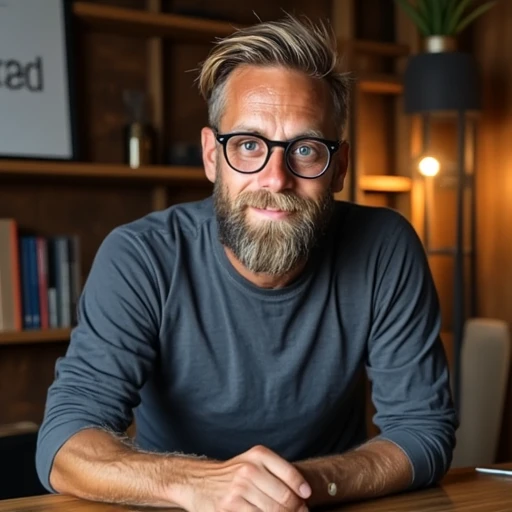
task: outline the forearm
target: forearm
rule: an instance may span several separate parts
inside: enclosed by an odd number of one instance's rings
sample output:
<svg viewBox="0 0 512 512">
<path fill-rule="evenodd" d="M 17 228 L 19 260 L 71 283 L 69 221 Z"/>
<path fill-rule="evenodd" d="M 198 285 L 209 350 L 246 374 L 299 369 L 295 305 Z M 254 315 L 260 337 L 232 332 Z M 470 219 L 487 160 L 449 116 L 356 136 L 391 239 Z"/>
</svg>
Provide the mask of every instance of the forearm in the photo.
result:
<svg viewBox="0 0 512 512">
<path fill-rule="evenodd" d="M 295 467 L 302 473 L 312 488 L 312 494 L 307 504 L 311 507 L 370 498 L 388 494 L 406 489 L 412 482 L 412 469 L 409 459 L 399 447 L 389 441 L 381 440 L 368 442 L 357 449 L 340 455 L 308 460 L 295 463 Z M 336 491 L 334 495 L 329 494 L 328 489 L 331 483 L 335 484 Z"/>
<path fill-rule="evenodd" d="M 138 451 L 112 434 L 98 429 L 86 429 L 77 433 L 64 444 L 55 457 L 50 477 L 50 483 L 57 492 L 95 501 L 129 504 L 141 506 L 158 506 L 163 507 L 180 506 L 193 478 L 199 467 L 209 462 L 199 459 Z"/>
</svg>

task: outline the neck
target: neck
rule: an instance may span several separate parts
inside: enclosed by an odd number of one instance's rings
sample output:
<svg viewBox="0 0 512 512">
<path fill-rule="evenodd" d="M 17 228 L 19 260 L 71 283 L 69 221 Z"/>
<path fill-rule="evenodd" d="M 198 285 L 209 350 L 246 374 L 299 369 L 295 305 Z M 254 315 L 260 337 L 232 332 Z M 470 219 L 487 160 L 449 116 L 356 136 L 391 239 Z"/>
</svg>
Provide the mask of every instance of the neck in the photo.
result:
<svg viewBox="0 0 512 512">
<path fill-rule="evenodd" d="M 272 275 L 255 273 L 249 270 L 238 260 L 233 252 L 228 248 L 224 246 L 224 249 L 227 257 L 235 269 L 240 275 L 258 287 L 271 289 L 278 288 L 282 288 L 292 283 L 302 272 L 306 264 L 306 260 L 302 261 L 288 272 L 284 274 L 276 276 Z"/>
</svg>

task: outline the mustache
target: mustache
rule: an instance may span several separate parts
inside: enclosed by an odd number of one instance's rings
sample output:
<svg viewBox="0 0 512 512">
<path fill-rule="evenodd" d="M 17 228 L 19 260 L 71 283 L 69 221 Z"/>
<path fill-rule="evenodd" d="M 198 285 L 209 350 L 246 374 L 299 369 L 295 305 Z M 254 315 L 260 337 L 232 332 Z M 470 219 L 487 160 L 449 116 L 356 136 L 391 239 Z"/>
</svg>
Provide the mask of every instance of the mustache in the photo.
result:
<svg viewBox="0 0 512 512">
<path fill-rule="evenodd" d="M 239 210 L 248 207 L 252 207 L 260 209 L 270 208 L 291 212 L 299 211 L 310 208 L 310 201 L 302 198 L 292 193 L 275 193 L 265 190 L 260 190 L 253 192 L 243 192 L 236 198 L 234 206 Z"/>
</svg>

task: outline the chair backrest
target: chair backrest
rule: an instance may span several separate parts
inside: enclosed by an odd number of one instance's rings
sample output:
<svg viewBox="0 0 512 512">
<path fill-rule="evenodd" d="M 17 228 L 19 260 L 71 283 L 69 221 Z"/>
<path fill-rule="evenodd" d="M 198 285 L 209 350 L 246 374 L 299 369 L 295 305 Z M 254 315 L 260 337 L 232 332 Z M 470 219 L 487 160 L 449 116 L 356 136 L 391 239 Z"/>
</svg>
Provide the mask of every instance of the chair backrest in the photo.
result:
<svg viewBox="0 0 512 512">
<path fill-rule="evenodd" d="M 501 427 L 510 366 L 511 341 L 508 325 L 504 322 L 496 319 L 474 318 L 466 322 L 461 353 L 460 408 L 460 426 L 457 432 L 457 445 L 455 449 L 452 467 L 475 466 L 494 463 L 495 459 Z"/>
</svg>

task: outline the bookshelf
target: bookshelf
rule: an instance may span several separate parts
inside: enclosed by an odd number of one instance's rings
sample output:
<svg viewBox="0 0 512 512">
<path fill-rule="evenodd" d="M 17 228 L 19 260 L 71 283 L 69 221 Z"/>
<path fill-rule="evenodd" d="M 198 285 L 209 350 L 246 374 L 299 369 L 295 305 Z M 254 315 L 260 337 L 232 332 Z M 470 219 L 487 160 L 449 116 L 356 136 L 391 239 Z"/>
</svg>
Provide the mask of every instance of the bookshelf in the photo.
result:
<svg viewBox="0 0 512 512">
<path fill-rule="evenodd" d="M 399 78 L 390 74 L 363 74 L 359 78 L 359 88 L 361 92 L 367 93 L 400 95 L 403 91 L 403 84 Z"/>
<path fill-rule="evenodd" d="M 362 175 L 359 180 L 359 186 L 364 192 L 393 193 L 406 193 L 411 191 L 412 187 L 412 182 L 411 178 L 403 176 L 381 175 Z"/>
<path fill-rule="evenodd" d="M 0 345 L 22 345 L 39 343 L 60 342 L 68 342 L 71 334 L 71 329 L 61 328 L 59 329 L 29 330 L 6 332 L 0 332 Z"/>
<path fill-rule="evenodd" d="M 73 6 L 73 13 L 77 20 L 88 28 L 95 30 L 100 30 L 133 36 L 167 38 L 184 42 L 210 42 L 213 38 L 226 36 L 233 32 L 234 25 L 224 22 L 174 14 L 168 14 L 160 12 L 154 12 L 83 2 L 75 2 Z"/>
<path fill-rule="evenodd" d="M 360 54 L 366 54 L 383 57 L 405 57 L 409 55 L 411 50 L 408 44 L 392 42 L 384 42 L 376 40 L 358 39 L 352 39 L 350 40 L 344 40 L 340 42 L 340 46 L 343 51 L 356 52 Z"/>
<path fill-rule="evenodd" d="M 134 169 L 125 165 L 96 163 L 32 161 L 16 160 L 0 160 L 0 178 L 33 178 L 52 179 L 50 178 L 89 180 L 97 182 L 102 180 L 109 181 L 135 182 L 151 184 L 182 184 L 203 186 L 209 183 L 202 168 L 182 166 L 144 166 Z"/>
</svg>

